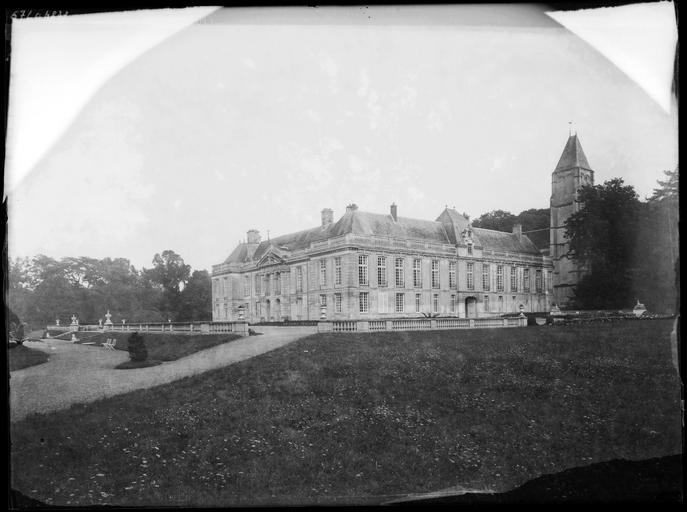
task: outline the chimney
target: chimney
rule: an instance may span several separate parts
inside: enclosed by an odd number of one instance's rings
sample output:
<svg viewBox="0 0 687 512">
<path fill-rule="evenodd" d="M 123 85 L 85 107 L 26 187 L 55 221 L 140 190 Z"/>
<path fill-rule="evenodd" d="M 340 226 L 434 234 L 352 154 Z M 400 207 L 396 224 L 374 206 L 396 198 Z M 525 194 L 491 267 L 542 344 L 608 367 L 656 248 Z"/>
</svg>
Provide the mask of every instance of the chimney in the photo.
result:
<svg viewBox="0 0 687 512">
<path fill-rule="evenodd" d="M 512 233 L 518 235 L 519 239 L 522 235 L 522 224 L 518 223 L 517 223 L 513 225 Z"/>
<path fill-rule="evenodd" d="M 252 229 L 247 231 L 247 243 L 250 244 L 259 244 L 261 241 L 261 237 L 259 231 L 255 229 Z"/>
<path fill-rule="evenodd" d="M 358 209 L 358 206 L 354 203 L 350 203 L 346 208 L 346 213 L 352 212 Z"/>
<path fill-rule="evenodd" d="M 326 208 L 321 211 L 321 218 L 322 228 L 325 228 L 333 223 L 333 210 L 329 208 Z"/>
<path fill-rule="evenodd" d="M 391 203 L 393 204 L 390 207 L 390 213 L 394 221 L 397 221 L 397 206 L 395 203 Z"/>
</svg>

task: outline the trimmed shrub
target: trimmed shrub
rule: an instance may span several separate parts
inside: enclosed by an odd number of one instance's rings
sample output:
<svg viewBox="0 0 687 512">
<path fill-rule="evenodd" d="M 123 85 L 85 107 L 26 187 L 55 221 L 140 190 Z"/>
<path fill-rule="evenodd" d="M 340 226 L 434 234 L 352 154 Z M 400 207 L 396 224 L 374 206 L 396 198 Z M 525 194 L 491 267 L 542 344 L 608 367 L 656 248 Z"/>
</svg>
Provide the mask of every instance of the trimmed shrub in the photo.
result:
<svg viewBox="0 0 687 512">
<path fill-rule="evenodd" d="M 136 332 L 133 332 L 129 337 L 127 341 L 129 354 L 132 361 L 144 361 L 148 358 L 148 353 L 145 345 L 145 341 L 144 337 L 140 335 Z"/>
</svg>

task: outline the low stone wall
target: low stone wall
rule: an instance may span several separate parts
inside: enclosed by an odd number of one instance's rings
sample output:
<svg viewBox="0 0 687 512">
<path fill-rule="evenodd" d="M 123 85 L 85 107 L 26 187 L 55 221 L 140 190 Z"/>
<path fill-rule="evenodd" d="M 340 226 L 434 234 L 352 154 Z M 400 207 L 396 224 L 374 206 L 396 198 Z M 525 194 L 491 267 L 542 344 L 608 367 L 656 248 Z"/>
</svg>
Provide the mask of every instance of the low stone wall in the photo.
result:
<svg viewBox="0 0 687 512">
<path fill-rule="evenodd" d="M 231 333 L 243 336 L 248 336 L 248 322 L 191 322 L 185 323 L 181 322 L 171 323 L 169 322 L 163 323 L 134 323 L 115 325 L 78 325 L 78 331 L 97 332 L 125 332 L 156 333 L 191 334 L 210 334 Z M 57 326 L 46 326 L 48 331 L 62 330 L 68 331 L 73 329 Z"/>
<path fill-rule="evenodd" d="M 524 327 L 527 325 L 527 318 L 523 316 L 512 318 L 425 318 L 410 319 L 406 318 L 375 320 L 346 320 L 318 321 L 317 332 L 369 332 L 392 331 L 435 330 L 490 328 Z"/>
</svg>

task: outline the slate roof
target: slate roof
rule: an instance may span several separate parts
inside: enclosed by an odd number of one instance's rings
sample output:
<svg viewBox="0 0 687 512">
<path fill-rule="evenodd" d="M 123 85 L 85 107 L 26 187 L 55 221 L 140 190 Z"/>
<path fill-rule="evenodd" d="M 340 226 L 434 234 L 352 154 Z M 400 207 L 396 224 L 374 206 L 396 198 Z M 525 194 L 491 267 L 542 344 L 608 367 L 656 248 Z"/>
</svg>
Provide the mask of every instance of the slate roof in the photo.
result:
<svg viewBox="0 0 687 512">
<path fill-rule="evenodd" d="M 473 239 L 476 245 L 481 245 L 484 250 L 490 250 L 504 252 L 515 252 L 540 255 L 540 252 L 536 245 L 525 235 L 518 236 L 518 235 L 511 233 L 473 227 L 472 230 L 474 235 Z"/>
<path fill-rule="evenodd" d="M 578 167 L 589 170 L 592 170 L 583 151 L 577 135 L 571 135 L 568 140 L 554 172 L 566 170 Z"/>
<path fill-rule="evenodd" d="M 241 243 L 223 263 L 242 263 L 250 260 L 258 261 L 270 250 L 281 256 L 286 256 L 289 252 L 308 248 L 310 244 L 347 234 L 384 236 L 393 238 L 443 244 L 455 244 L 460 241 L 460 233 L 470 224 L 467 218 L 450 209 L 446 209 L 435 222 L 399 216 L 395 222 L 390 214 L 380 214 L 360 211 L 356 209 L 347 212 L 336 222 L 324 228 L 318 227 L 277 237 L 264 241 L 257 245 Z M 478 228 L 472 228 L 476 245 L 480 245 L 487 250 L 519 252 L 530 254 L 540 254 L 537 248 L 525 235 L 520 238 L 515 234 Z"/>
</svg>

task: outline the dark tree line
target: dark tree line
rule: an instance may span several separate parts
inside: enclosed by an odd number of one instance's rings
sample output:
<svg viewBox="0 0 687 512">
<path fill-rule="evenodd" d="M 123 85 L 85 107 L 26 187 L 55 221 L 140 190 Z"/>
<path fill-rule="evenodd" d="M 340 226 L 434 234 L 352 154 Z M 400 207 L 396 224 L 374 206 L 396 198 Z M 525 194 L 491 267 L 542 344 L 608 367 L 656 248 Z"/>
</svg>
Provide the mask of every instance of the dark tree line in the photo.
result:
<svg viewBox="0 0 687 512">
<path fill-rule="evenodd" d="M 581 187 L 578 198 L 584 206 L 566 222 L 566 232 L 570 240 L 570 256 L 577 260 L 586 270 L 577 287 L 575 297 L 577 307 L 585 309 L 605 309 L 628 308 L 639 299 L 651 312 L 676 312 L 679 293 L 679 247 L 678 230 L 679 198 L 678 193 L 679 175 L 677 170 L 665 172 L 666 178 L 646 201 L 640 201 L 633 187 L 624 184 L 623 179 L 611 179 L 602 185 Z"/>
<path fill-rule="evenodd" d="M 542 209 L 530 209 L 523 211 L 519 214 L 515 215 L 510 212 L 502 210 L 496 210 L 483 214 L 471 223 L 475 227 L 496 230 L 500 231 L 511 232 L 515 224 L 521 224 L 523 231 L 534 231 L 544 229 L 548 229 L 550 225 L 550 208 Z"/>
<path fill-rule="evenodd" d="M 86 257 L 54 259 L 43 255 L 9 261 L 7 305 L 22 321 L 36 327 L 54 323 L 58 317 L 63 324 L 68 323 L 71 316 L 76 313 L 81 324 L 97 324 L 99 319 L 103 319 L 107 310 L 111 312 L 113 322 L 140 322 L 209 320 L 211 316 L 211 279 L 207 271 L 191 271 L 191 267 L 175 251 L 167 250 L 154 256 L 152 268 L 138 270 L 123 258 L 110 258 L 98 259 Z"/>
</svg>

